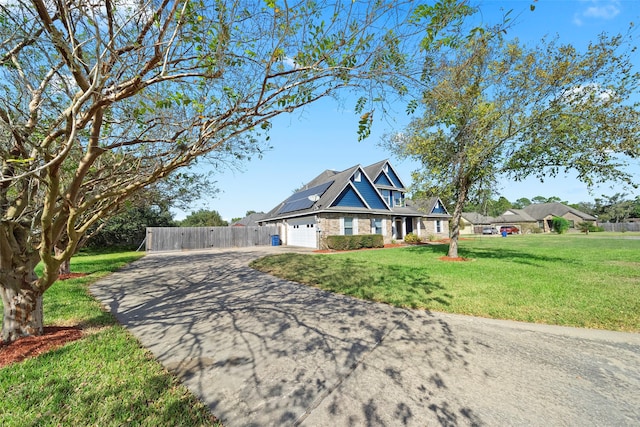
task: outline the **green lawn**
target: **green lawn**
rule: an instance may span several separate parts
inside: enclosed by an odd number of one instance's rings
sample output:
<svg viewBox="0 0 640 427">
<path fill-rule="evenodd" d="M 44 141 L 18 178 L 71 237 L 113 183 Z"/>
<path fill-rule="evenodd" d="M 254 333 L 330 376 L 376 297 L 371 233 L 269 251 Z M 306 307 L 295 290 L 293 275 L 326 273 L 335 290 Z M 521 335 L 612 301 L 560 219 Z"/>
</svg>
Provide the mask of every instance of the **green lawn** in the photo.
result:
<svg viewBox="0 0 640 427">
<path fill-rule="evenodd" d="M 0 369 L 0 388 L 2 395 L 0 402 L 0 426 L 52 426 L 67 425 L 124 426 L 213 426 L 218 425 L 206 406 L 199 401 L 123 328 L 117 325 L 112 315 L 101 310 L 100 304 L 86 292 L 89 284 L 143 255 L 135 252 L 103 254 L 81 254 L 73 258 L 71 264 L 72 271 L 89 273 L 87 277 L 56 282 L 44 297 L 45 325 L 84 325 L 85 338 L 43 355 Z"/>
<path fill-rule="evenodd" d="M 640 331 L 640 235 L 592 233 L 561 235 L 536 235 L 472 238 L 460 242 L 460 255 L 471 260 L 466 262 L 445 262 L 438 259 L 447 253 L 448 245 L 412 246 L 394 249 L 370 250 L 319 255 L 284 254 L 266 257 L 254 262 L 251 267 L 274 275 L 336 292 L 404 307 L 541 323 L 626 331 Z"/>
</svg>

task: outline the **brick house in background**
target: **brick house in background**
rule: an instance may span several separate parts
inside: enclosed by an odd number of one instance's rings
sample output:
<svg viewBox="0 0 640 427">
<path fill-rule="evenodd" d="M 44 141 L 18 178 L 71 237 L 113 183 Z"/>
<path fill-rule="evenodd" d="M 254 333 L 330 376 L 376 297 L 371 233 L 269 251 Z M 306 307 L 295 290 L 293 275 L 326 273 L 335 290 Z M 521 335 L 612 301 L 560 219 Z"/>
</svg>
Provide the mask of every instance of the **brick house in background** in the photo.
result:
<svg viewBox="0 0 640 427">
<path fill-rule="evenodd" d="M 554 217 L 561 217 L 569 221 L 570 229 L 576 229 L 578 224 L 582 222 L 590 223 L 595 225 L 597 221 L 596 217 L 568 206 L 561 203 L 550 203 L 532 204 L 522 209 L 512 209 L 508 210 L 498 218 L 507 222 L 511 219 L 511 215 L 519 216 L 534 221 L 536 226 L 540 228 L 543 232 L 548 232 L 552 231 L 552 222 Z"/>
<path fill-rule="evenodd" d="M 596 217 L 563 204 L 555 202 L 551 203 L 532 204 L 522 209 L 509 209 L 501 215 L 497 217 L 484 216 L 473 212 L 469 212 L 463 213 L 462 218 L 472 226 L 465 229 L 465 234 L 469 234 L 473 233 L 477 234 L 481 233 L 481 226 L 490 226 L 498 229 L 504 225 L 514 225 L 518 227 L 522 233 L 527 233 L 538 228 L 543 232 L 552 232 L 552 222 L 554 217 L 561 217 L 567 219 L 570 225 L 570 230 L 576 229 L 578 224 L 582 222 L 586 222 L 596 225 L 598 221 Z"/>
</svg>

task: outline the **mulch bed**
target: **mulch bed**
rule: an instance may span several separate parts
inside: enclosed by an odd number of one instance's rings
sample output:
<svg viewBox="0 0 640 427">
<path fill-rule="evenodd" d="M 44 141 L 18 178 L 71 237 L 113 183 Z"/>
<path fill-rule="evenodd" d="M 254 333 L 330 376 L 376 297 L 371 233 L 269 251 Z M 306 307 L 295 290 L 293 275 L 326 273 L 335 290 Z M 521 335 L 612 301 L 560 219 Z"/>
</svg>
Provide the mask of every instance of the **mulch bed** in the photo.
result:
<svg viewBox="0 0 640 427">
<path fill-rule="evenodd" d="M 28 358 L 42 354 L 59 347 L 69 342 L 77 340 L 81 338 L 83 334 L 82 329 L 78 326 L 47 326 L 43 328 L 43 335 L 23 337 L 11 343 L 5 343 L 0 339 L 0 368 L 4 367 L 10 364 L 19 362 Z M 60 275 L 58 280 L 63 280 L 86 276 L 86 273 L 72 273 L 64 275 Z"/>
<path fill-rule="evenodd" d="M 77 340 L 82 337 L 82 329 L 78 326 L 63 327 L 59 326 L 48 326 L 44 328 L 44 335 L 23 337 L 9 344 L 0 341 L 0 368 L 10 364 L 19 362 L 28 358 L 34 357 L 59 347 L 69 342 Z"/>
</svg>

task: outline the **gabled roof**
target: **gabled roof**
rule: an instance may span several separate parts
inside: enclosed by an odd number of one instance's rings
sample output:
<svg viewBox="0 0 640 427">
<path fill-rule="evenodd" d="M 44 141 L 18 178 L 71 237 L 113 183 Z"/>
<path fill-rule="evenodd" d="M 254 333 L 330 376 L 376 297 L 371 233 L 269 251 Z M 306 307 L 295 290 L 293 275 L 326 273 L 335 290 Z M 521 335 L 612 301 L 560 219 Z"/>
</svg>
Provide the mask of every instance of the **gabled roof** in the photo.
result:
<svg viewBox="0 0 640 427">
<path fill-rule="evenodd" d="M 462 212 L 462 218 L 466 221 L 472 224 L 477 225 L 489 225 L 495 222 L 495 218 L 490 216 L 486 216 L 476 212 Z"/>
<path fill-rule="evenodd" d="M 450 218 L 451 216 L 442 202 L 439 197 L 430 197 L 432 198 L 418 200 L 416 201 L 411 200 L 406 202 L 407 206 L 414 207 L 418 210 L 425 213 L 429 216 L 432 217 Z"/>
<path fill-rule="evenodd" d="M 529 222 L 534 222 L 538 221 L 524 210 L 520 209 L 509 209 L 502 214 L 494 218 L 495 223 L 513 223 L 520 222 L 518 223 Z"/>
<path fill-rule="evenodd" d="M 593 216 L 560 203 L 555 202 L 551 203 L 531 204 L 523 209 L 526 213 L 537 220 L 542 220 L 551 215 L 561 217 L 568 213 L 571 213 L 585 220 L 594 221 L 598 219 Z"/>
<path fill-rule="evenodd" d="M 229 225 L 233 226 L 257 226 L 259 221 L 263 219 L 266 215 L 266 214 L 261 212 L 259 213 L 253 213 L 245 217 L 240 220 Z"/>
<path fill-rule="evenodd" d="M 396 191 L 405 192 L 404 185 L 389 162 L 385 160 L 367 167 L 357 165 L 342 171 L 326 170 L 312 180 L 295 193 L 279 204 L 266 214 L 265 220 L 273 220 L 303 216 L 323 212 L 393 214 L 408 216 L 425 216 L 411 206 L 400 207 L 392 207 L 382 196 L 379 190 L 380 186 L 376 185 L 370 174 L 387 179 L 391 185 L 384 187 Z"/>
<path fill-rule="evenodd" d="M 376 185 L 378 188 L 394 189 L 402 191 L 406 191 L 406 188 L 399 176 L 388 160 L 384 160 L 363 168 L 367 174 Z M 380 185 L 379 181 L 384 181 L 384 183 Z"/>
</svg>

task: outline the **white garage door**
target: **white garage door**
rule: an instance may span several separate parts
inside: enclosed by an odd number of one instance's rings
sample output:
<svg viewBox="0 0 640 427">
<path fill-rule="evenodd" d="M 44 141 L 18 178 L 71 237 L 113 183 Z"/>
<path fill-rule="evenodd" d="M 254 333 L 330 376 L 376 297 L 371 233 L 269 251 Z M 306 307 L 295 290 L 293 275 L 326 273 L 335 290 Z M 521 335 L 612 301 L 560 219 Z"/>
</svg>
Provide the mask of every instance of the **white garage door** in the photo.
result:
<svg viewBox="0 0 640 427">
<path fill-rule="evenodd" d="M 317 248 L 317 238 L 316 234 L 317 230 L 317 225 L 313 217 L 307 217 L 303 218 L 288 220 L 287 231 L 287 245 L 304 247 Z"/>
</svg>

